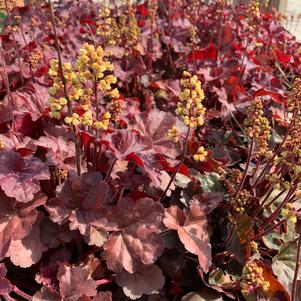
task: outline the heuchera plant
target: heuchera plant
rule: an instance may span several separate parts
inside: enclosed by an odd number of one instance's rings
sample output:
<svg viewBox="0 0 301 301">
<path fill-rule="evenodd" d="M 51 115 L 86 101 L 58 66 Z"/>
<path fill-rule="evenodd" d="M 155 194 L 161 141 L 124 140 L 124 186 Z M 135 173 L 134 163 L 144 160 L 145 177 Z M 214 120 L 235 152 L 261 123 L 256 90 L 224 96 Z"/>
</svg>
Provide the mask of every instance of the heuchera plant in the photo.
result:
<svg viewBox="0 0 301 301">
<path fill-rule="evenodd" d="M 54 5 L 49 1 L 5 1 L 1 3 L 0 162 L 0 295 L 3 300 L 102 301 L 137 299 L 142 301 L 193 300 L 295 301 L 300 300 L 300 270 L 301 150 L 301 45 L 281 24 L 281 17 L 269 7 L 269 1 L 250 1 L 249 5 L 234 6 L 223 0 L 207 5 L 203 1 L 187 0 L 109 1 L 109 7 L 101 1 L 61 1 Z"/>
</svg>

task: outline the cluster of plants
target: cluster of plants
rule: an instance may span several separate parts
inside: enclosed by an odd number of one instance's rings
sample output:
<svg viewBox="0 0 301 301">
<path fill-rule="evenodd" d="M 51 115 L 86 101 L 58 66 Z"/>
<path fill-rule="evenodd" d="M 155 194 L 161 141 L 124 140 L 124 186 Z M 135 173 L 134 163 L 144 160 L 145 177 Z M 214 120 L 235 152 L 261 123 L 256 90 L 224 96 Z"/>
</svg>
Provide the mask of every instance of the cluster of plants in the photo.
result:
<svg viewBox="0 0 301 301">
<path fill-rule="evenodd" d="M 15 1 L 1 0 L 0 152 L 0 295 L 3 300 L 102 301 L 118 300 L 163 301 L 243 300 L 252 301 L 301 301 L 300 271 L 301 237 L 300 219 L 301 205 L 301 45 L 281 24 L 282 17 L 269 7 L 269 1 L 250 1 L 249 5 L 232 5 L 224 0 L 207 4 L 198 0 L 109 1 L 111 5 L 85 0 L 52 2 L 32 1 L 20 6 Z"/>
</svg>

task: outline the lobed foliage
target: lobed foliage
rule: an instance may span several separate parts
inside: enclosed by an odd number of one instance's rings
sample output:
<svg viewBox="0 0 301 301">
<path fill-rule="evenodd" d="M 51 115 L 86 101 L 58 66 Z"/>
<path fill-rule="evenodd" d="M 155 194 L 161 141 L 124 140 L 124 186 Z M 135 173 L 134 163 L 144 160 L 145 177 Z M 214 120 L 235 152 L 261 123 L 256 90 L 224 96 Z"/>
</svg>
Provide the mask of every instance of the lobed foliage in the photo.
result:
<svg viewBox="0 0 301 301">
<path fill-rule="evenodd" d="M 91 1 L 62 1 L 53 8 L 50 2 L 35 1 L 19 6 L 4 0 L 1 27 L 0 160 L 0 295 L 6 300 L 64 300 L 101 301 L 137 299 L 142 301 L 187 300 L 247 300 L 296 301 L 300 299 L 300 255 L 301 143 L 301 80 L 301 44 L 281 26 L 280 17 L 263 3 L 253 0 L 249 6 L 239 5 L 235 7 L 224 1 L 216 1 L 210 5 L 194 0 L 171 1 L 151 0 L 133 4 L 128 0 L 119 7 L 112 0 L 109 8 Z"/>
</svg>

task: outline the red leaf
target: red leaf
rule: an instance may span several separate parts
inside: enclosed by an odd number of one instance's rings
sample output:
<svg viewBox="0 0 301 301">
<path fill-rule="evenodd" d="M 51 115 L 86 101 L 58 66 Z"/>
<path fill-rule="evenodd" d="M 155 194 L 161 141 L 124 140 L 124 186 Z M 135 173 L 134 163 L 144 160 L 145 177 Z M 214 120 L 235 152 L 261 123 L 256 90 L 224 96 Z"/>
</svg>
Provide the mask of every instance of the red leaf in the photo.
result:
<svg viewBox="0 0 301 301">
<path fill-rule="evenodd" d="M 175 172 L 177 169 L 177 165 L 172 167 L 171 167 L 169 163 L 163 156 L 163 155 L 158 154 L 160 164 L 161 164 L 165 171 L 170 172 Z M 180 167 L 178 172 L 190 178 L 191 178 L 191 176 L 189 170 L 189 169 L 185 164 L 181 164 L 181 167 Z"/>
<path fill-rule="evenodd" d="M 137 13 L 145 17 L 147 17 L 149 14 L 148 9 L 142 4 L 136 6 Z"/>
<path fill-rule="evenodd" d="M 79 297 L 86 296 L 95 296 L 97 293 L 97 284 L 94 280 L 90 279 L 88 273 L 87 269 L 80 267 L 61 265 L 59 269 L 58 278 L 60 282 L 60 294 L 63 300 L 74 301 L 78 301 Z"/>
<path fill-rule="evenodd" d="M 199 60 L 205 60 L 209 59 L 216 60 L 217 56 L 217 48 L 214 44 L 210 44 L 208 47 L 202 50 L 195 50 L 191 52 L 188 58 L 188 62 L 191 62 L 189 63 Z"/>
<path fill-rule="evenodd" d="M 105 203 L 107 200 L 109 192 L 109 187 L 102 179 L 101 173 L 95 172 L 90 172 L 88 173 L 84 173 L 80 176 L 75 175 L 71 175 L 63 185 L 59 193 L 57 198 L 54 198 L 48 201 L 47 206 L 48 212 L 49 210 L 51 220 L 57 223 L 62 224 L 66 222 L 70 222 L 70 229 L 74 230 L 78 229 L 82 235 L 86 236 L 90 241 L 92 232 L 95 228 L 103 230 L 108 226 L 110 230 L 106 216 L 108 211 L 105 207 Z"/>
<path fill-rule="evenodd" d="M 158 293 L 159 289 L 163 287 L 165 280 L 164 276 L 161 269 L 156 265 L 147 265 L 149 266 L 142 265 L 137 272 L 132 274 L 124 271 L 116 275 L 116 282 L 119 286 L 123 288 L 124 294 L 131 299 L 135 299 L 139 298 L 144 294 L 150 295 Z"/>
<path fill-rule="evenodd" d="M 109 220 L 113 223 L 117 223 L 117 231 L 110 236 L 104 245 L 104 254 L 108 267 L 115 272 L 120 272 L 123 268 L 130 273 L 138 271 L 142 264 L 150 264 L 154 263 L 164 250 L 163 242 L 159 234 L 162 226 L 163 214 L 163 206 L 149 198 L 141 199 L 135 202 L 129 198 L 120 200 L 116 207 L 112 210 L 112 214 Z"/>
<path fill-rule="evenodd" d="M 284 96 L 280 94 L 275 92 L 269 91 L 263 88 L 262 88 L 258 90 L 254 93 L 254 97 L 263 96 L 271 96 L 276 103 L 283 103 L 283 102 L 285 98 Z"/>
<path fill-rule="evenodd" d="M 134 153 L 131 153 L 125 157 L 125 160 L 135 162 L 138 166 L 143 167 L 144 167 L 144 165 L 143 161 L 138 155 Z"/>
<path fill-rule="evenodd" d="M 280 49 L 275 49 L 274 51 L 280 63 L 283 64 L 289 63 L 291 61 L 292 57 L 291 55 L 287 55 L 283 53 Z"/>
<path fill-rule="evenodd" d="M 10 245 L 10 247 L 7 253 L 7 256 L 10 257 L 11 262 L 15 265 L 23 268 L 27 268 L 38 262 L 41 259 L 43 252 L 47 250 L 47 247 L 41 242 L 40 237 L 40 224 L 43 217 L 43 213 L 42 215 L 41 211 L 32 228 L 30 233 L 25 237 L 21 239 L 17 240 L 13 240 Z"/>
<path fill-rule="evenodd" d="M 36 157 L 27 157 L 23 158 L 20 154 L 11 150 L 0 150 L 0 186 L 7 196 L 14 198 L 16 198 L 17 201 L 26 203 L 31 201 L 36 193 L 40 191 L 40 180 L 46 180 L 50 179 L 49 168 Z"/>
<path fill-rule="evenodd" d="M 80 20 L 80 24 L 87 24 L 97 26 L 97 22 L 94 20 L 90 18 L 86 18 L 88 17 L 84 18 L 81 18 Z"/>
<path fill-rule="evenodd" d="M 211 250 L 210 239 L 207 227 L 207 220 L 206 215 L 200 206 L 192 204 L 188 213 L 186 215 L 178 206 L 172 206 L 165 210 L 164 224 L 170 229 L 174 229 L 178 231 L 179 238 L 189 252 L 198 256 L 199 263 L 202 269 L 207 273 L 211 264 Z"/>
<path fill-rule="evenodd" d="M 221 45 L 224 46 L 229 45 L 234 39 L 234 32 L 232 27 L 228 26 L 223 26 L 221 29 Z"/>
</svg>

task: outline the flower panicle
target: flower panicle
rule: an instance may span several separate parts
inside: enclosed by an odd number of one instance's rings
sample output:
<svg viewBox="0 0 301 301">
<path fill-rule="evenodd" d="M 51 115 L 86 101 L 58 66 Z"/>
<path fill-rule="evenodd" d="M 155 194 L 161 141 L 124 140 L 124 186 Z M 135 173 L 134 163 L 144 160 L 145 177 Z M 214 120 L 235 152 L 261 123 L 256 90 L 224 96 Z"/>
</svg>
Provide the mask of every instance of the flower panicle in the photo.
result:
<svg viewBox="0 0 301 301">
<path fill-rule="evenodd" d="M 185 71 L 183 73 L 183 77 L 180 82 L 182 89 L 179 96 L 179 101 L 177 104 L 177 108 L 175 112 L 177 115 L 182 116 L 182 119 L 185 125 L 191 128 L 195 128 L 204 124 L 205 109 L 202 103 L 205 97 L 204 92 L 201 86 L 201 83 L 196 75 L 192 76 L 189 72 Z"/>
</svg>

